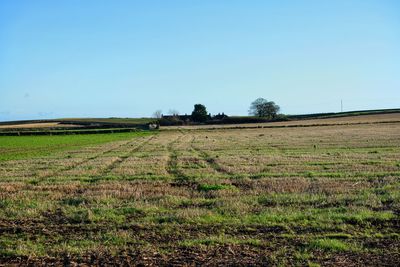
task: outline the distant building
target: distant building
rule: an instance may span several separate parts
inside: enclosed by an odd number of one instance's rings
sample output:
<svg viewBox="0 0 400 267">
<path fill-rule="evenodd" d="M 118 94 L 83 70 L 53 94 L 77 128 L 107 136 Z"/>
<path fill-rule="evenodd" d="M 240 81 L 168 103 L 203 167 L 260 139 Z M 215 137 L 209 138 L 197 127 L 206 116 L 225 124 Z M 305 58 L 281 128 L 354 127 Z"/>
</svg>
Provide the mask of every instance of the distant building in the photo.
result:
<svg viewBox="0 0 400 267">
<path fill-rule="evenodd" d="M 162 115 L 162 119 L 169 120 L 179 120 L 185 122 L 190 122 L 191 120 L 191 115 L 190 115 L 184 114 L 186 115 Z"/>
</svg>

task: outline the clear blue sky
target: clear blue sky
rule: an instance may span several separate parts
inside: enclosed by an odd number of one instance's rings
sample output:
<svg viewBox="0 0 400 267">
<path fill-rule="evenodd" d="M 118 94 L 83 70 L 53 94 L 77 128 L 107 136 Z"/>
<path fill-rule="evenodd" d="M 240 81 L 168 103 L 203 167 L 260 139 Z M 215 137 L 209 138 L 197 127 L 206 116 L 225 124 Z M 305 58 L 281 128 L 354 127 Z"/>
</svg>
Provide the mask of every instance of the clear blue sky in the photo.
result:
<svg viewBox="0 0 400 267">
<path fill-rule="evenodd" d="M 331 1 L 309 0 L 302 1 L 232 0 L 158 0 L 115 0 L 75 0 L 41 1 L 1 0 L 0 5 L 0 120 L 71 117 L 136 117 L 149 116 L 156 110 L 176 109 L 182 113 L 190 113 L 195 103 L 204 103 L 211 113 L 224 112 L 231 115 L 246 115 L 250 102 L 259 97 L 274 101 L 281 106 L 282 112 L 290 114 L 340 111 L 340 100 L 343 99 L 345 110 L 392 108 L 400 108 L 400 1 L 337 0 Z"/>
</svg>

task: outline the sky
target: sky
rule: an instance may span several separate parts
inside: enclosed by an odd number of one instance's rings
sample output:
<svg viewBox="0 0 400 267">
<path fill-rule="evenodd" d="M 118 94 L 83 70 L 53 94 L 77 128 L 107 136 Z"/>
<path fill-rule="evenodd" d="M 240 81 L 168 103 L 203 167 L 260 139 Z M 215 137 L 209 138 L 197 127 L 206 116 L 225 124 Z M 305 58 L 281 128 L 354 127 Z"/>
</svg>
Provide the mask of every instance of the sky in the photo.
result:
<svg viewBox="0 0 400 267">
<path fill-rule="evenodd" d="M 284 114 L 298 114 L 340 111 L 342 99 L 344 110 L 400 108 L 400 0 L 339 0 L 331 1 L 309 0 L 258 0 L 115 0 L 69 0 L 47 1 L 0 0 L 0 121 L 30 119 L 86 117 L 147 117 L 161 109 L 165 115 L 171 108 L 183 114 L 192 112 L 195 103 L 203 103 L 212 114 L 223 112 L 229 115 L 247 115 L 250 103 L 258 97 L 277 102 Z"/>
</svg>

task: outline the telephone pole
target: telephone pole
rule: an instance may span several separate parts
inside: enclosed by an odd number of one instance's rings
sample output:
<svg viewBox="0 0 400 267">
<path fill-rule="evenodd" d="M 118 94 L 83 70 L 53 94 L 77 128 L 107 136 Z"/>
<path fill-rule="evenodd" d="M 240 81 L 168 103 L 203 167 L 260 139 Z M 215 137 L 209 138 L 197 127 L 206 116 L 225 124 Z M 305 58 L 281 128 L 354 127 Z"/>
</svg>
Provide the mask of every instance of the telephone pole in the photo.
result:
<svg viewBox="0 0 400 267">
<path fill-rule="evenodd" d="M 341 99 L 341 112 L 343 112 L 343 101 Z"/>
</svg>

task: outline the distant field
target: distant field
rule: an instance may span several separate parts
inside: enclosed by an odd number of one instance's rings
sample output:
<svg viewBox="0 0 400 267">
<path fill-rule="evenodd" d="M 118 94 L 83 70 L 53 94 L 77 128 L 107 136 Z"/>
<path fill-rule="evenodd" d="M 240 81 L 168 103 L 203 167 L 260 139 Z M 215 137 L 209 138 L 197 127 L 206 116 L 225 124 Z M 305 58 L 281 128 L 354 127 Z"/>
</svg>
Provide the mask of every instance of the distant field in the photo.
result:
<svg viewBox="0 0 400 267">
<path fill-rule="evenodd" d="M 113 123 L 132 124 L 145 124 L 154 121 L 154 118 L 62 118 L 64 119 L 60 119 L 60 121 L 67 121 L 86 122 L 98 122 Z"/>
<path fill-rule="evenodd" d="M 358 124 L 379 123 L 396 122 L 400 122 L 400 113 L 393 113 L 389 114 L 367 115 L 363 115 L 344 117 L 331 118 L 321 119 L 306 119 L 290 121 L 276 122 L 251 123 L 237 124 L 210 125 L 199 125 L 177 126 L 167 126 L 161 128 L 163 129 L 174 129 L 178 128 L 183 129 L 198 129 L 221 128 L 228 128 L 259 127 L 257 126 L 264 127 L 297 126 L 324 125 L 335 125 Z"/>
<path fill-rule="evenodd" d="M 381 117 L 374 116 L 320 121 L 334 125 L 284 128 L 214 129 L 174 129 L 146 135 L 136 133 L 80 136 L 0 137 L 0 264 L 109 265 L 139 264 L 152 265 L 229 265 L 366 266 L 397 266 L 400 260 L 400 128 L 397 115 L 388 115 Z"/>
<path fill-rule="evenodd" d="M 79 125 L 67 124 L 61 124 L 57 122 L 44 122 L 42 123 L 34 123 L 18 124 L 4 125 L 0 125 L 0 129 L 5 129 L 24 128 L 44 128 L 63 127 L 67 128 L 72 127 L 80 127 Z"/>
<path fill-rule="evenodd" d="M 43 120 L 13 121 L 0 122 L 0 132 L 12 131 L 21 130 L 19 131 L 31 130 L 38 131 L 42 130 L 46 131 L 51 130 L 58 130 L 62 129 L 69 130 L 70 127 L 72 131 L 73 130 L 78 130 L 74 128 L 91 129 L 98 129 L 121 128 L 129 127 L 134 128 L 143 128 L 147 124 L 155 120 L 151 118 L 63 118 L 65 119 Z"/>
<path fill-rule="evenodd" d="M 46 120 L 18 121 L 0 122 L 0 136 L 20 136 L 43 135 L 64 135 L 87 134 L 99 134 L 118 133 L 131 132 L 145 130 L 148 128 L 147 124 L 155 119 L 137 118 L 130 119 L 116 118 L 90 118 L 78 119 L 72 118 L 70 119 Z"/>
<path fill-rule="evenodd" d="M 377 110 L 361 110 L 341 112 L 325 113 L 304 114 L 298 115 L 289 115 L 287 116 L 291 119 L 303 119 L 310 118 L 308 119 L 315 118 L 313 119 L 320 118 L 333 118 L 353 116 L 357 116 L 385 114 L 400 113 L 400 109 L 379 109 Z"/>
<path fill-rule="evenodd" d="M 199 125 L 177 126 L 162 126 L 163 129 L 175 129 L 178 127 L 183 129 L 212 128 L 228 128 L 259 127 L 304 126 L 314 125 L 337 124 L 375 123 L 390 122 L 400 122 L 400 109 L 390 109 L 386 110 L 371 110 L 336 113 L 307 114 L 303 115 L 287 115 L 289 121 L 279 122 L 268 122 L 268 121 L 253 123 L 241 123 L 245 121 L 263 120 L 267 120 L 266 118 L 248 117 L 244 116 L 238 117 L 230 117 L 234 123 L 230 124 L 217 124 Z M 0 132 L 9 130 L 12 131 L 16 130 L 21 131 L 26 129 L 31 130 L 40 131 L 40 129 L 47 130 L 59 130 L 63 128 L 66 130 L 76 128 L 89 128 L 94 129 L 130 127 L 146 128 L 148 123 L 153 123 L 156 119 L 152 118 L 64 118 L 60 119 L 48 120 L 26 121 L 0 122 Z"/>
</svg>

